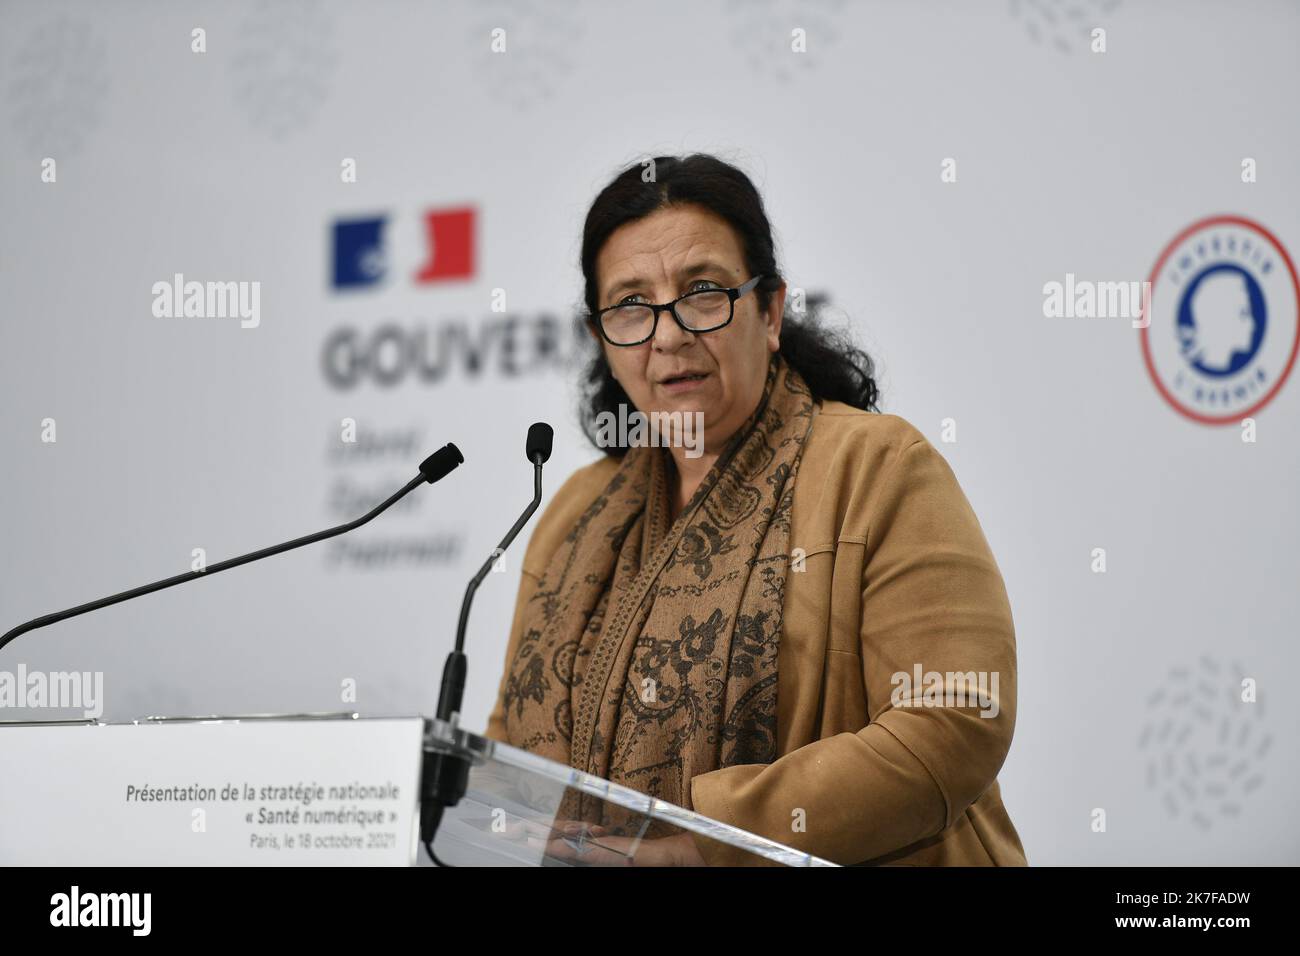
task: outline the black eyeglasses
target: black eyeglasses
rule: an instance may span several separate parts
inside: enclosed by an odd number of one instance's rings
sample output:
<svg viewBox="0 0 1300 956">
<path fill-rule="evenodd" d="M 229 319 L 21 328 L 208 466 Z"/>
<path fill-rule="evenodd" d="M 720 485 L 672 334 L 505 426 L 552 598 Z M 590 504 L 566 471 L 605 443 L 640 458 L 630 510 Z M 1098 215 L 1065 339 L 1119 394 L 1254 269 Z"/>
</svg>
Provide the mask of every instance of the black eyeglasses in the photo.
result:
<svg viewBox="0 0 1300 956">
<path fill-rule="evenodd" d="M 736 288 L 703 289 L 688 293 L 670 302 L 663 304 L 628 303 L 615 305 L 598 311 L 594 317 L 604 339 L 614 346 L 634 346 L 653 339 L 661 311 L 668 311 L 681 328 L 692 333 L 706 333 L 725 327 L 733 320 L 735 300 L 751 291 L 764 277 L 761 273 Z"/>
</svg>

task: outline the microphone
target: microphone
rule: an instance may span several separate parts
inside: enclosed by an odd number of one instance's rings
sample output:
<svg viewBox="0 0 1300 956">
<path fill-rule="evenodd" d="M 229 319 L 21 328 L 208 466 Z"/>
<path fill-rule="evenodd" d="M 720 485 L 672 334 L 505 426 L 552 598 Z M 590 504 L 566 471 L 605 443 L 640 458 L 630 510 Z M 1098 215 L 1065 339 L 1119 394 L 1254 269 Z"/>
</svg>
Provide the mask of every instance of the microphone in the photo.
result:
<svg viewBox="0 0 1300 956">
<path fill-rule="evenodd" d="M 526 455 L 534 465 L 534 495 L 533 499 L 492 554 L 469 583 L 462 604 L 454 649 L 446 660 L 436 716 L 443 721 L 454 722 L 453 715 L 458 715 L 462 704 L 468 658 L 462 653 L 470 608 L 475 592 L 493 565 L 509 546 L 540 503 L 542 466 L 549 459 L 552 449 L 553 429 L 545 423 L 536 423 L 529 428 L 526 445 Z"/>
<path fill-rule="evenodd" d="M 549 460 L 552 451 L 553 431 L 551 427 L 545 423 L 536 423 L 529 427 L 526 444 L 526 454 L 529 461 L 533 461 L 540 455 L 542 464 Z"/>
<path fill-rule="evenodd" d="M 187 572 L 71 608 L 42 616 L 15 627 L 0 637 L 0 650 L 23 633 L 102 608 L 281 553 L 348 532 L 365 524 L 387 509 L 423 482 L 434 484 L 464 462 L 463 455 L 454 444 L 448 443 L 419 464 L 419 474 L 388 499 L 361 517 L 341 525 L 208 566 L 205 570 Z M 548 438 L 545 449 L 548 456 L 550 447 Z"/>
<path fill-rule="evenodd" d="M 467 658 L 463 649 L 470 607 L 475 593 L 494 564 L 509 546 L 540 503 L 542 492 L 542 467 L 552 454 L 553 430 L 548 424 L 539 422 L 529 427 L 526 443 L 526 456 L 534 467 L 534 494 L 532 500 L 488 559 L 469 583 L 462 603 L 454 650 L 448 655 L 444 667 L 436 714 L 438 719 L 454 725 L 459 718 L 467 675 Z M 445 807 L 455 806 L 466 791 L 471 763 L 462 756 L 438 749 L 426 751 L 421 783 L 421 838 L 432 860 L 440 866 L 444 865 L 433 852 L 432 843 Z"/>
</svg>

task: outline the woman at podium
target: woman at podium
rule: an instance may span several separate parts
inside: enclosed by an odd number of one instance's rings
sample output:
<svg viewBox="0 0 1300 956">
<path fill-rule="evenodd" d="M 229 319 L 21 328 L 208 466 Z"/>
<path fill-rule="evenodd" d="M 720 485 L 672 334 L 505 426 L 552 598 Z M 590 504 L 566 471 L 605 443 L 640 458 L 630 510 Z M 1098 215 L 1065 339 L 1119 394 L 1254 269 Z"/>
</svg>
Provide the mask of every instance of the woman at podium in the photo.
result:
<svg viewBox="0 0 1300 956">
<path fill-rule="evenodd" d="M 871 358 L 825 329 L 781 277 L 762 198 L 744 172 L 710 155 L 657 158 L 624 170 L 598 194 L 586 217 L 581 256 L 594 357 L 584 376 L 583 425 L 603 457 L 568 477 L 535 526 L 526 554 L 499 692 L 487 735 L 833 862 L 908 865 L 1024 865 L 1027 861 L 995 779 L 1011 744 L 1015 717 L 1015 637 L 1006 589 L 980 524 L 943 455 L 906 419 L 879 413 Z M 744 853 L 684 833 L 659 840 L 657 862 L 724 865 L 746 862 Z M 592 819 L 612 833 L 618 821 Z"/>
</svg>

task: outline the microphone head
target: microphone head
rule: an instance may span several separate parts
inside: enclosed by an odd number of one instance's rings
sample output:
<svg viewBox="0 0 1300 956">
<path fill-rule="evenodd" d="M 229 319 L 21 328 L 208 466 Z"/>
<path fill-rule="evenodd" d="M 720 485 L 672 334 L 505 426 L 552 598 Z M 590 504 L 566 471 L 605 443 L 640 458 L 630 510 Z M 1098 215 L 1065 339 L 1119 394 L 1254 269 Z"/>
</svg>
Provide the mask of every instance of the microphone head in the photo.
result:
<svg viewBox="0 0 1300 956">
<path fill-rule="evenodd" d="M 463 455 L 453 443 L 449 443 L 428 457 L 419 467 L 420 472 L 427 482 L 431 484 L 439 480 L 464 462 Z"/>
<path fill-rule="evenodd" d="M 545 463 L 551 455 L 553 440 L 553 428 L 544 422 L 539 422 L 530 426 L 527 437 L 526 448 L 526 454 L 529 461 L 533 462 L 540 453 L 541 463 Z"/>
</svg>

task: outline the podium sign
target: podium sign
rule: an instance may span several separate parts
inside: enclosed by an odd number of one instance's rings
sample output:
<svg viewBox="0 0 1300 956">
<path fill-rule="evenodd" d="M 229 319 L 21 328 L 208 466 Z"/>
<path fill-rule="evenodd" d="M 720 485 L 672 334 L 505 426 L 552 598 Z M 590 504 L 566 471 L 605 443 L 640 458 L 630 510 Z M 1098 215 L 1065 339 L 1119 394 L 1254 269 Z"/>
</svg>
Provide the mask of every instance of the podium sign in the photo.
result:
<svg viewBox="0 0 1300 956">
<path fill-rule="evenodd" d="M 265 719 L 239 718 L 141 720 L 131 724 L 41 725 L 0 725 L 0 764 L 6 768 L 0 788 L 0 865 L 413 865 L 416 855 L 423 719 Z"/>
</svg>

